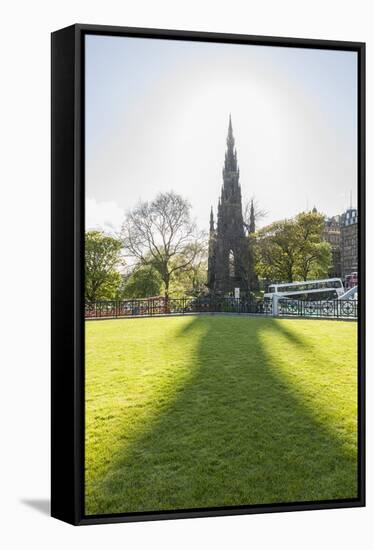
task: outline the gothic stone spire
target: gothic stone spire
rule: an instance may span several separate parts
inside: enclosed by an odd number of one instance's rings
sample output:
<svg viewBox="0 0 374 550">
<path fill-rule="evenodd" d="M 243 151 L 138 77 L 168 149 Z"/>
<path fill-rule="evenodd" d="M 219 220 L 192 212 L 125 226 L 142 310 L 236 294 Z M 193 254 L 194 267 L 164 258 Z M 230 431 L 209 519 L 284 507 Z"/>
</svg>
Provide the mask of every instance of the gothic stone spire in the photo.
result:
<svg viewBox="0 0 374 550">
<path fill-rule="evenodd" d="M 231 116 L 230 114 L 226 144 L 225 161 L 222 175 L 223 183 L 218 208 L 216 230 L 211 232 L 208 267 L 208 286 L 213 293 L 224 294 L 232 293 L 237 286 L 245 293 L 248 289 L 248 277 L 249 253 L 247 239 L 245 235 L 242 211 L 242 204 L 241 191 L 239 183 L 239 172 Z M 212 226 L 212 212 L 211 214 L 211 228 Z"/>
</svg>

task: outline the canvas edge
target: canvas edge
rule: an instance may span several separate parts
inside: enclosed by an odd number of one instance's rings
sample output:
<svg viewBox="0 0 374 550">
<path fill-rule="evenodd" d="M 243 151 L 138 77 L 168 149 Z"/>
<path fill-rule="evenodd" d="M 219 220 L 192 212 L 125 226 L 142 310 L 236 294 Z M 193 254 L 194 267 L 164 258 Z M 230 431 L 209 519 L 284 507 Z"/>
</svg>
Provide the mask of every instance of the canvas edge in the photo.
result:
<svg viewBox="0 0 374 550">
<path fill-rule="evenodd" d="M 75 525 L 171 519 L 326 509 L 365 506 L 365 311 L 364 301 L 365 277 L 365 43 L 314 39 L 271 37 L 201 32 L 76 24 L 52 33 L 52 377 L 52 435 L 51 516 Z M 358 111 L 358 177 L 360 214 L 359 221 L 360 305 L 359 328 L 359 422 L 360 444 L 359 469 L 359 498 L 351 500 L 280 504 L 247 507 L 168 511 L 92 516 L 84 515 L 84 352 L 83 293 L 84 199 L 84 83 L 84 55 L 83 41 L 86 34 L 96 34 L 224 42 L 294 47 L 348 50 L 358 52 L 358 80 L 359 86 Z M 57 44 L 65 42 L 72 58 L 68 62 L 70 69 L 66 75 L 67 86 L 70 94 L 73 85 L 74 100 L 69 102 L 68 112 L 59 105 L 53 76 L 61 72 L 57 65 L 68 60 L 61 60 L 54 50 Z M 74 278 L 72 287 L 73 299 L 68 301 L 69 314 L 73 319 L 73 336 L 66 341 L 57 333 L 62 319 L 56 319 L 61 303 L 65 306 L 61 316 L 66 317 L 66 302 L 57 295 L 57 288 L 73 274 Z M 68 261 L 59 260 L 53 245 L 66 227 L 61 225 L 59 210 L 65 212 L 73 229 L 73 246 L 67 245 Z M 64 162 L 56 148 L 56 117 L 69 118 L 74 121 L 74 130 L 66 133 L 65 138 L 68 145 Z M 70 192 L 57 209 L 56 197 L 59 178 L 56 174 L 57 166 L 61 166 Z M 72 412 L 74 420 L 69 422 L 70 432 L 61 428 L 62 421 L 66 421 L 66 408 Z M 61 407 L 60 387 L 66 385 L 68 389 L 68 398 L 64 400 L 65 407 Z M 62 358 L 66 360 L 71 367 L 61 369 Z M 70 460 L 68 472 L 66 472 L 66 457 Z M 63 459 L 59 453 L 64 450 Z"/>
</svg>

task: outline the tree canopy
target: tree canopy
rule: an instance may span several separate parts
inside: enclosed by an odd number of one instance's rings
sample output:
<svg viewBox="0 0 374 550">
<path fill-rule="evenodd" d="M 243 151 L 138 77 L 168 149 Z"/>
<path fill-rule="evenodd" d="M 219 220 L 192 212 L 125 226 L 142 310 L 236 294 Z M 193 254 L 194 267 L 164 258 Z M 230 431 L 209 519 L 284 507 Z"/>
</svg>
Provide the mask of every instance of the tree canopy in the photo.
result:
<svg viewBox="0 0 374 550">
<path fill-rule="evenodd" d="M 140 202 L 125 218 L 120 239 L 99 231 L 87 231 L 85 237 L 85 299 L 91 301 L 130 298 L 142 298 L 164 294 L 167 298 L 170 292 L 175 297 L 189 295 L 198 296 L 206 292 L 207 252 L 207 240 L 205 234 L 198 231 L 191 217 L 191 206 L 185 199 L 173 192 L 159 194 L 152 202 Z M 327 276 L 331 261 L 331 246 L 322 239 L 324 216 L 317 211 L 299 213 L 295 218 L 275 222 L 249 235 L 248 244 L 255 267 L 251 288 L 256 288 L 258 276 L 267 280 L 289 282 Z M 123 251 L 134 260 L 126 275 L 120 269 L 123 264 Z"/>
<path fill-rule="evenodd" d="M 327 276 L 329 267 L 331 263 L 331 248 L 330 244 L 322 240 L 322 233 L 324 225 L 324 216 L 317 212 L 302 212 L 293 219 L 275 222 L 257 232 L 255 248 L 256 266 L 257 272 L 261 277 L 275 281 L 285 281 L 289 282 Z"/>
<path fill-rule="evenodd" d="M 121 252 L 122 244 L 120 240 L 108 235 L 101 231 L 87 231 L 85 235 L 85 299 L 89 301 L 106 300 L 116 299 L 122 279 L 118 269 L 122 263 Z"/>
<path fill-rule="evenodd" d="M 143 298 L 160 295 L 163 291 L 163 282 L 159 273 L 152 265 L 141 265 L 135 267 L 124 281 L 124 285 L 121 294 L 123 298 Z"/>
<path fill-rule="evenodd" d="M 188 201 L 171 190 L 170 192 L 158 194 L 154 200 L 149 202 L 140 202 L 127 216 L 122 228 L 122 243 L 127 255 L 135 259 L 143 266 L 151 266 L 159 273 L 164 285 L 165 296 L 169 296 L 169 289 L 173 276 L 184 271 L 190 270 L 203 245 L 203 234 L 198 232 L 196 225 L 191 218 L 191 207 Z"/>
</svg>

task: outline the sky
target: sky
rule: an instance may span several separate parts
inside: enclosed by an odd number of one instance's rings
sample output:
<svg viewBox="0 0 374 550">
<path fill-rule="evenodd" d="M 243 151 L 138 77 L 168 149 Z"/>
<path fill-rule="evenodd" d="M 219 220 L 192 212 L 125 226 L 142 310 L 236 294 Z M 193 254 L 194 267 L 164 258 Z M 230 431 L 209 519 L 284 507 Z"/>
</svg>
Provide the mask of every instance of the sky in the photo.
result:
<svg viewBox="0 0 374 550">
<path fill-rule="evenodd" d="M 221 185 L 229 115 L 231 113 L 239 165 L 243 202 L 254 196 L 259 207 L 268 213 L 260 225 L 291 217 L 314 206 L 328 216 L 341 213 L 351 204 L 357 206 L 357 54 L 353 52 L 280 47 L 227 44 L 87 35 L 86 40 L 85 81 L 86 165 L 86 229 L 100 228 L 110 232 L 118 232 L 127 212 L 140 201 L 152 200 L 158 193 L 173 190 L 190 201 L 193 216 L 201 229 L 208 230 L 211 205 L 216 214 Z"/>
</svg>

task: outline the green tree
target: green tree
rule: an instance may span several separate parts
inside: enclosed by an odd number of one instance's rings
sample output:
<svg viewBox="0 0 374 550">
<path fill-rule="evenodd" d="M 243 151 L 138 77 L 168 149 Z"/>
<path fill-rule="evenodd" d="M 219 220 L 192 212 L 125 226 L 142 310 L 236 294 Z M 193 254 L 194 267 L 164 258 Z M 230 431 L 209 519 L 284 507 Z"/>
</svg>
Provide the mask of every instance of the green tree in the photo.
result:
<svg viewBox="0 0 374 550">
<path fill-rule="evenodd" d="M 331 263 L 331 246 L 322 240 L 322 234 L 324 223 L 323 215 L 316 212 L 303 212 L 293 219 L 275 222 L 259 230 L 255 237 L 255 246 L 256 270 L 258 275 L 266 279 L 291 282 L 297 280 L 305 280 L 313 277 L 317 278 L 327 276 L 328 270 Z"/>
<path fill-rule="evenodd" d="M 258 231 L 256 235 L 255 253 L 256 261 L 256 272 L 260 277 L 271 280 L 278 280 L 293 281 L 295 272 L 297 242 L 295 244 L 295 237 L 294 224 L 292 220 L 286 220 L 279 222 L 275 222 L 268 226 Z"/>
<path fill-rule="evenodd" d="M 207 264 L 207 258 L 208 250 L 206 241 L 191 243 L 187 248 L 187 253 L 189 256 L 192 252 L 189 248 L 194 248 L 193 252 L 194 256 L 193 262 L 187 266 L 187 268 L 176 271 L 171 278 L 170 287 L 170 291 L 172 295 L 177 297 L 187 295 L 196 297 L 201 295 L 206 292 Z M 182 255 L 176 260 L 181 264 L 183 263 L 184 255 Z"/>
<path fill-rule="evenodd" d="M 317 212 L 314 211 L 310 212 L 302 212 L 296 218 L 296 236 L 298 244 L 297 264 L 295 270 L 296 279 L 306 280 L 312 278 L 319 278 L 327 276 L 332 260 L 331 245 L 322 240 L 322 234 L 324 227 L 324 216 Z"/>
<path fill-rule="evenodd" d="M 95 300 L 117 300 L 121 299 L 121 289 L 123 282 L 123 278 L 121 274 L 117 271 L 113 271 L 107 275 L 106 279 L 100 287 L 96 295 Z"/>
<path fill-rule="evenodd" d="M 134 269 L 124 283 L 122 294 L 123 298 L 142 298 L 159 295 L 163 292 L 163 282 L 159 273 L 152 265 L 140 265 Z"/>
<path fill-rule="evenodd" d="M 89 301 L 106 300 L 115 299 L 117 295 L 122 279 L 118 269 L 122 263 L 121 252 L 122 245 L 120 240 L 108 235 L 100 231 L 88 231 L 85 235 L 85 299 Z"/>
</svg>

